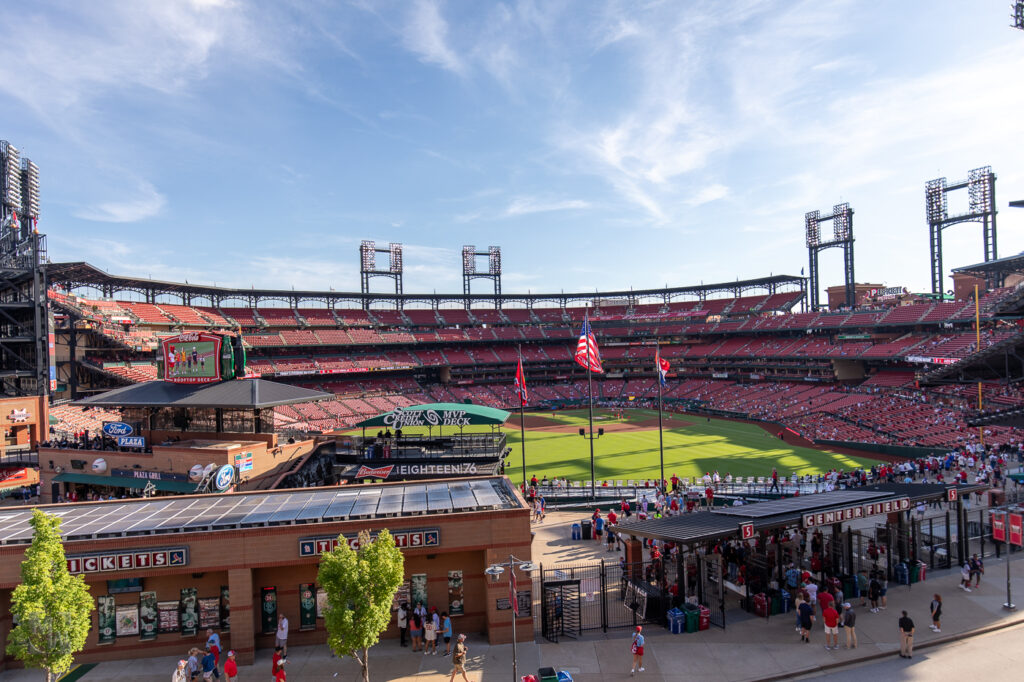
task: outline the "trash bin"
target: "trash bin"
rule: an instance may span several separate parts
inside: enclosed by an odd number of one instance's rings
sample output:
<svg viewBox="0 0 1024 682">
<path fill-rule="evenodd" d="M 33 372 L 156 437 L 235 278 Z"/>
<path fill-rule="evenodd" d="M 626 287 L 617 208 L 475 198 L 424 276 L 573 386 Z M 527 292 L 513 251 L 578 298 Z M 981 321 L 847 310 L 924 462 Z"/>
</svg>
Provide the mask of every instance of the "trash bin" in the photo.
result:
<svg viewBox="0 0 1024 682">
<path fill-rule="evenodd" d="M 686 603 L 683 605 L 686 621 L 685 632 L 690 633 L 697 632 L 699 627 L 700 607 L 694 604 Z"/>
<path fill-rule="evenodd" d="M 759 617 L 768 617 L 768 600 L 765 593 L 758 593 L 753 596 L 753 609 L 755 614 Z"/>
<path fill-rule="evenodd" d="M 766 596 L 769 598 L 770 615 L 778 615 L 781 611 L 781 595 L 779 591 L 774 589 L 769 591 Z"/>
<path fill-rule="evenodd" d="M 927 565 L 923 562 L 918 561 L 919 576 L 919 580 L 923 583 L 926 579 Z"/>
<path fill-rule="evenodd" d="M 582 536 L 582 528 L 580 523 L 573 523 L 571 527 L 571 540 L 581 540 Z"/>
<path fill-rule="evenodd" d="M 781 613 L 787 613 L 791 610 L 792 599 L 791 594 L 785 590 L 781 590 Z"/>
<path fill-rule="evenodd" d="M 843 591 L 844 597 L 848 600 L 860 596 L 857 587 L 857 581 L 855 576 L 844 576 L 843 583 Z"/>
<path fill-rule="evenodd" d="M 558 682 L 573 682 L 573 678 L 568 672 L 564 671 L 559 671 L 557 676 Z"/>
<path fill-rule="evenodd" d="M 902 562 L 896 565 L 894 570 L 898 584 L 905 585 L 909 584 L 909 572 L 906 563 Z"/>
<path fill-rule="evenodd" d="M 539 668 L 537 675 L 539 682 L 558 682 L 558 674 L 553 668 L 549 667 Z"/>
<path fill-rule="evenodd" d="M 581 522 L 582 532 L 582 540 L 590 540 L 593 538 L 592 531 L 592 522 L 590 519 L 586 519 Z"/>
<path fill-rule="evenodd" d="M 709 629 L 710 625 L 710 609 L 702 605 L 699 611 L 699 624 L 698 629 L 702 631 Z"/>
<path fill-rule="evenodd" d="M 915 563 L 910 566 L 909 584 L 914 584 L 919 581 L 920 569 L 920 564 Z"/>
<path fill-rule="evenodd" d="M 685 612 L 677 608 L 673 608 L 667 612 L 670 631 L 673 634 L 682 634 L 685 630 Z"/>
</svg>

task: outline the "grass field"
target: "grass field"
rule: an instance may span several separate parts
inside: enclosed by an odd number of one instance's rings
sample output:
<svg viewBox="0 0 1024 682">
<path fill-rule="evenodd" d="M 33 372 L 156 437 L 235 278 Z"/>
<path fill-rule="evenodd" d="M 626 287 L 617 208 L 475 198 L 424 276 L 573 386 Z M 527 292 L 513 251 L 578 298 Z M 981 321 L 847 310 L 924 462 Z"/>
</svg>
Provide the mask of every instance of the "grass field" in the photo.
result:
<svg viewBox="0 0 1024 682">
<path fill-rule="evenodd" d="M 844 454 L 791 445 L 780 440 L 757 425 L 705 417 L 665 414 L 666 425 L 663 432 L 666 476 L 693 477 L 717 470 L 724 476 L 729 473 L 735 476 L 768 476 L 774 466 L 783 475 L 825 472 L 833 468 L 848 469 L 863 465 L 870 466 L 874 460 L 857 458 Z M 657 479 L 659 474 L 659 448 L 656 410 L 626 410 L 627 420 L 619 421 L 608 410 L 595 410 L 595 428 L 604 427 L 606 434 L 594 441 L 596 479 Z M 578 428 L 587 426 L 587 410 L 527 413 L 526 446 L 527 476 L 564 477 L 574 481 L 590 480 L 590 458 L 588 441 L 578 435 Z M 505 428 L 512 451 L 507 460 L 506 473 L 514 482 L 522 479 L 519 421 L 518 414 L 513 414 Z M 420 429 L 406 429 L 410 434 Z"/>
</svg>

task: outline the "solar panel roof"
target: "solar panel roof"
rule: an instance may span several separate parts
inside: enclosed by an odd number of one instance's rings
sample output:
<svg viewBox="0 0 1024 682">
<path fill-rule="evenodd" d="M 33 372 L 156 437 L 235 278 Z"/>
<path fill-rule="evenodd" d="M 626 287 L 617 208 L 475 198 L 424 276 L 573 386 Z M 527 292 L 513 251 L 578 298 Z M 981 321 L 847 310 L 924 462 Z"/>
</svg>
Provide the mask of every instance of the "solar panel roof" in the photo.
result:
<svg viewBox="0 0 1024 682">
<path fill-rule="evenodd" d="M 715 509 L 713 513 L 731 516 L 737 516 L 754 519 L 795 512 L 805 513 L 833 507 L 841 507 L 848 504 L 866 503 L 878 498 L 891 497 L 891 492 L 875 491 L 859 489 L 839 490 L 822 494 L 796 496 L 734 507 L 724 507 Z"/>
<path fill-rule="evenodd" d="M 65 541 L 150 534 L 193 532 L 235 528 L 392 517 L 403 515 L 522 508 L 506 478 L 493 478 L 389 485 L 316 488 L 220 495 L 156 498 L 118 502 L 48 505 L 41 507 L 47 512 L 61 517 Z M 0 510 L 0 545 L 30 543 L 32 536 L 30 508 L 13 507 Z"/>
</svg>

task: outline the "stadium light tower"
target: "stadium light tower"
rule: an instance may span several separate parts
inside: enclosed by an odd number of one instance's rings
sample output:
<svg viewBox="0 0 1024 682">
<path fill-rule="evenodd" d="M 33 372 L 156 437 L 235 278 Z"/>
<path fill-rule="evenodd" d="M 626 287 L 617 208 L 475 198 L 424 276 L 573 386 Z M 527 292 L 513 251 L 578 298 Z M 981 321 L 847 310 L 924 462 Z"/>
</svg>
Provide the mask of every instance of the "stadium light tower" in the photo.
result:
<svg viewBox="0 0 1024 682">
<path fill-rule="evenodd" d="M 978 222 L 982 223 L 984 258 L 984 263 L 997 259 L 997 246 L 995 185 L 996 177 L 989 165 L 969 171 L 968 179 L 949 184 L 945 177 L 927 181 L 925 191 L 926 213 L 929 229 L 931 284 L 933 294 L 943 295 L 942 231 L 953 225 L 968 222 Z M 967 212 L 950 216 L 948 209 L 948 193 L 967 188 L 969 203 Z"/>
<path fill-rule="evenodd" d="M 400 309 L 402 305 L 403 281 L 403 266 L 402 245 L 398 243 L 390 243 L 387 248 L 377 247 L 373 240 L 363 240 L 360 245 L 361 292 L 364 296 L 363 302 L 364 308 L 369 306 L 370 280 L 374 277 L 381 277 L 393 279 L 395 284 L 396 307 Z M 378 269 L 376 263 L 376 253 L 387 253 L 389 260 L 387 269 Z"/>
<path fill-rule="evenodd" d="M 819 306 L 819 290 L 820 286 L 819 267 L 819 252 L 829 248 L 842 248 L 844 256 L 844 270 L 845 302 L 847 306 L 853 306 L 855 302 L 854 269 L 854 242 L 852 222 L 854 212 L 848 203 L 834 205 L 831 215 L 821 216 L 819 210 L 805 213 L 805 224 L 806 244 L 809 254 L 809 274 L 810 304 L 811 310 L 817 310 Z M 832 240 L 822 241 L 820 223 L 832 220 L 833 236 Z"/>
<path fill-rule="evenodd" d="M 1022 30 L 1024 30 L 1024 0 L 1016 0 L 1012 6 L 1012 27 Z"/>
<path fill-rule="evenodd" d="M 489 246 L 487 251 L 477 251 L 474 245 L 464 245 L 462 251 L 463 273 L 463 287 L 466 306 L 469 307 L 471 291 L 471 280 L 476 279 L 489 279 L 493 281 L 495 300 L 495 306 L 500 307 L 502 265 L 501 260 L 501 250 L 499 246 Z M 476 262 L 477 257 L 488 257 L 488 267 L 486 271 L 478 270 Z"/>
</svg>

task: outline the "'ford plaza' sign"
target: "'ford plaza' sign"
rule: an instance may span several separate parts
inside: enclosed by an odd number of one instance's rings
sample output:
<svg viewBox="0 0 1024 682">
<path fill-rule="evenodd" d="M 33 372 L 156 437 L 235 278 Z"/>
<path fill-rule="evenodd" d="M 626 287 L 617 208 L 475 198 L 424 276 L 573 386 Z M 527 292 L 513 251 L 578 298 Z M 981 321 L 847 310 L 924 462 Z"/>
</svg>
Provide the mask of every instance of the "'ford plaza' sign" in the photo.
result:
<svg viewBox="0 0 1024 682">
<path fill-rule="evenodd" d="M 134 431 L 133 427 L 129 424 L 122 422 L 105 422 L 102 427 L 103 432 L 108 436 L 112 437 L 125 436 L 129 436 L 133 435 Z"/>
</svg>

